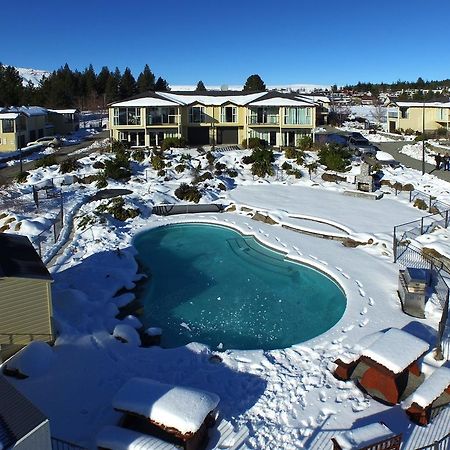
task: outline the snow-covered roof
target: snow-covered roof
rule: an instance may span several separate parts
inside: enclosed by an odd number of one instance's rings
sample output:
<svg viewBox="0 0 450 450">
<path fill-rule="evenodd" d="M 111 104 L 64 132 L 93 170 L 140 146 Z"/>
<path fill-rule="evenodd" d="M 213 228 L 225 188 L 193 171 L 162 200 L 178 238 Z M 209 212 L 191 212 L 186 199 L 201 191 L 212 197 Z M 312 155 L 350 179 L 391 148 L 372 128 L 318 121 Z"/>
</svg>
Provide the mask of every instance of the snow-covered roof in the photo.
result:
<svg viewBox="0 0 450 450">
<path fill-rule="evenodd" d="M 25 115 L 29 117 L 34 116 L 38 116 L 47 115 L 48 113 L 46 109 L 38 106 L 21 106 L 19 107 L 14 107 L 10 108 L 11 111 L 24 113 Z"/>
<path fill-rule="evenodd" d="M 48 109 L 48 111 L 53 112 L 60 114 L 75 114 L 79 110 L 71 108 L 73 109 Z"/>
<path fill-rule="evenodd" d="M 396 374 L 401 372 L 426 352 L 430 348 L 428 343 L 402 330 L 392 328 L 387 331 L 371 345 L 362 351 L 362 355 L 367 357 L 385 367 L 389 370 Z"/>
<path fill-rule="evenodd" d="M 149 379 L 139 378 L 132 378 L 119 390 L 112 402 L 114 408 L 118 410 L 135 413 L 167 427 L 173 428 L 184 434 L 197 431 L 203 423 L 208 414 L 216 408 L 220 400 L 218 396 L 212 393 L 191 388 L 175 386 L 160 383 Z"/>
<path fill-rule="evenodd" d="M 311 102 L 301 99 L 295 99 L 283 97 L 274 97 L 255 101 L 249 103 L 249 106 L 306 106 L 314 106 Z"/>
<path fill-rule="evenodd" d="M 96 437 L 96 443 L 98 447 L 119 450 L 176 450 L 180 448 L 152 436 L 116 426 L 104 426 Z"/>
<path fill-rule="evenodd" d="M 0 113 L 0 119 L 16 119 L 19 115 L 19 113 Z"/>
<path fill-rule="evenodd" d="M 403 409 L 407 409 L 414 403 L 424 408 L 431 404 L 435 400 L 450 386 L 450 368 L 446 367 L 440 367 L 433 372 L 402 404 Z"/>
<path fill-rule="evenodd" d="M 387 426 L 381 423 L 374 423 L 362 427 L 347 431 L 339 435 L 334 438 L 339 445 L 344 450 L 350 450 L 358 448 L 362 446 L 366 447 L 381 441 L 391 438 L 395 435 Z"/>
<path fill-rule="evenodd" d="M 208 106 L 219 106 L 226 103 L 233 103 L 240 106 L 253 101 L 267 94 L 266 92 L 261 92 L 249 94 L 234 93 L 215 95 L 212 92 L 210 95 L 204 94 L 201 95 L 197 94 L 179 94 L 168 92 L 159 92 L 158 94 L 170 100 L 178 102 L 187 105 L 195 103 L 199 103 Z"/>
<path fill-rule="evenodd" d="M 114 103 L 110 106 L 119 107 L 137 107 L 170 106 L 178 106 L 182 103 L 164 99 L 156 97 L 144 97 L 140 98 Z"/>
<path fill-rule="evenodd" d="M 450 102 L 392 102 L 396 105 L 400 107 L 418 107 L 423 108 L 421 107 L 430 108 L 450 108 Z"/>
</svg>

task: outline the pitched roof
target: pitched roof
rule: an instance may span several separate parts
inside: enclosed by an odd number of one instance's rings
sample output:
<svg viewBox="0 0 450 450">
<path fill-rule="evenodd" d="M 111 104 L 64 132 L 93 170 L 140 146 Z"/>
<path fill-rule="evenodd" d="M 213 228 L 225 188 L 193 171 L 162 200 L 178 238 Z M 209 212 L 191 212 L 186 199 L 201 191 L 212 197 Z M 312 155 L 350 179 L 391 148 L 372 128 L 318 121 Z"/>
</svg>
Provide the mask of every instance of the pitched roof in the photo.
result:
<svg viewBox="0 0 450 450">
<path fill-rule="evenodd" d="M 27 236 L 2 233 L 0 233 L 0 278 L 4 277 L 31 278 L 36 279 L 53 280 L 46 267 L 37 253 Z"/>
<path fill-rule="evenodd" d="M 39 426 L 48 420 L 46 416 L 13 386 L 9 383 L 3 375 L 0 375 L 0 397 L 2 401 L 0 403 L 0 417 L 3 430 L 7 429 L 10 440 L 12 438 L 17 442 Z"/>
</svg>

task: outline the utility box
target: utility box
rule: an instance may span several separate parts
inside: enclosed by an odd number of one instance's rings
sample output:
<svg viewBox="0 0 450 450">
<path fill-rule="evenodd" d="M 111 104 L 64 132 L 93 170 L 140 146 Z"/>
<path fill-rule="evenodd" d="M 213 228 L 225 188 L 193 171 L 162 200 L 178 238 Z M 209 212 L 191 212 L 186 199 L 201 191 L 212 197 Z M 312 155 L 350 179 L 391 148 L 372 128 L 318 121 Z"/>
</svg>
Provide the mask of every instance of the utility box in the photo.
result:
<svg viewBox="0 0 450 450">
<path fill-rule="evenodd" d="M 398 291 L 404 312 L 415 317 L 421 318 L 425 318 L 425 304 L 431 280 L 431 272 L 429 269 L 417 268 L 408 268 L 399 271 Z"/>
</svg>

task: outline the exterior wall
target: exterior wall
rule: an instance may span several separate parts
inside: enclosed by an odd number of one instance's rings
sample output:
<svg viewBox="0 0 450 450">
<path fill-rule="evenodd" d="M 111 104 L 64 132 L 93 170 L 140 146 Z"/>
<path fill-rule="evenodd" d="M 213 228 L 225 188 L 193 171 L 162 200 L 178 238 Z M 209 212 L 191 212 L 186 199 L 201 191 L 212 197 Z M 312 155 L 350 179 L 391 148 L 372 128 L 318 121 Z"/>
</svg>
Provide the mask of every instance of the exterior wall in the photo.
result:
<svg viewBox="0 0 450 450">
<path fill-rule="evenodd" d="M 417 132 L 423 132 L 423 116 L 425 119 L 425 131 L 433 131 L 443 127 L 449 129 L 450 117 L 450 108 L 444 108 L 444 115 L 442 120 L 439 116 L 439 110 L 442 108 L 430 107 L 424 108 L 415 106 L 408 108 L 408 118 L 401 118 L 401 110 L 398 106 L 396 117 L 391 117 L 396 114 L 388 114 L 388 122 L 396 120 L 396 129 L 402 129 L 404 130 L 410 128 Z M 425 111 L 425 117 L 422 115 Z"/>
<path fill-rule="evenodd" d="M 49 420 L 48 419 L 45 421 L 26 436 L 17 442 L 11 448 L 15 450 L 49 450 L 52 448 L 50 428 Z"/>
<path fill-rule="evenodd" d="M 0 308 L 1 312 L 0 319 L 0 333 L 13 334 L 11 343 L 9 336 L 0 335 L 0 344 L 25 344 L 33 340 L 51 341 L 53 337 L 53 332 L 51 319 L 52 315 L 51 294 L 50 281 L 46 280 L 14 278 L 0 278 Z"/>
<path fill-rule="evenodd" d="M 64 113 L 49 112 L 48 119 L 49 123 L 53 125 L 54 129 L 53 128 L 54 133 L 63 135 L 71 133 L 77 131 L 79 128 L 80 122 L 78 113 L 71 114 L 71 113 L 66 114 Z"/>
<path fill-rule="evenodd" d="M 178 116 L 176 124 L 146 124 L 147 116 L 145 107 L 140 108 L 141 123 L 137 125 L 114 125 L 114 105 L 109 108 L 110 137 L 121 141 L 121 133 L 125 133 L 126 139 L 135 143 L 135 134 L 144 132 L 139 139 L 139 145 L 152 146 L 150 133 L 161 133 L 164 137 L 173 136 L 188 138 L 188 127 L 209 127 L 209 144 L 217 143 L 218 135 L 218 128 L 237 127 L 238 131 L 238 144 L 249 137 L 261 136 L 270 132 L 276 132 L 276 141 L 272 144 L 277 146 L 290 145 L 296 145 L 298 138 L 303 135 L 311 133 L 316 124 L 316 106 L 310 106 L 311 123 L 299 124 L 285 124 L 285 115 L 286 109 L 282 107 L 276 107 L 280 119 L 277 124 L 250 124 L 249 119 L 251 112 L 246 106 L 239 106 L 229 103 L 218 106 L 204 105 L 198 103 L 187 106 L 176 107 Z M 221 122 L 222 107 L 231 106 L 236 107 L 236 122 Z M 204 122 L 190 122 L 190 116 L 189 112 L 191 107 L 202 107 L 204 114 Z M 287 142 L 286 133 L 293 132 L 294 142 Z M 158 137 L 158 146 L 160 140 Z"/>
<path fill-rule="evenodd" d="M 0 124 L 0 152 L 8 152 L 18 150 L 20 147 L 20 138 L 22 137 L 24 147 L 29 142 L 33 141 L 39 137 L 53 134 L 53 127 L 49 127 L 47 123 L 47 115 L 41 115 L 39 116 L 30 116 L 32 117 L 23 116 L 26 126 L 26 130 L 19 131 L 19 118 L 15 119 L 15 125 L 14 132 L 4 133 L 3 130 L 2 124 Z"/>
</svg>

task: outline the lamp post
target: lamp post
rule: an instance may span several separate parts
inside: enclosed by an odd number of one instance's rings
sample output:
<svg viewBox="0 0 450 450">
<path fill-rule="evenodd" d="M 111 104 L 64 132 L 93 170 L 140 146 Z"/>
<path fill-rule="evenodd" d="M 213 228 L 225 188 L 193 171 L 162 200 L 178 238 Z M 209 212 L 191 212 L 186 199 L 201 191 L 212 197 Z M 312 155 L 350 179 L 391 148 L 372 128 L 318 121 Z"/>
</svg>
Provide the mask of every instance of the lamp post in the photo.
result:
<svg viewBox="0 0 450 450">
<path fill-rule="evenodd" d="M 426 174 L 425 173 L 425 103 L 424 101 L 422 108 L 422 175 Z"/>
</svg>

